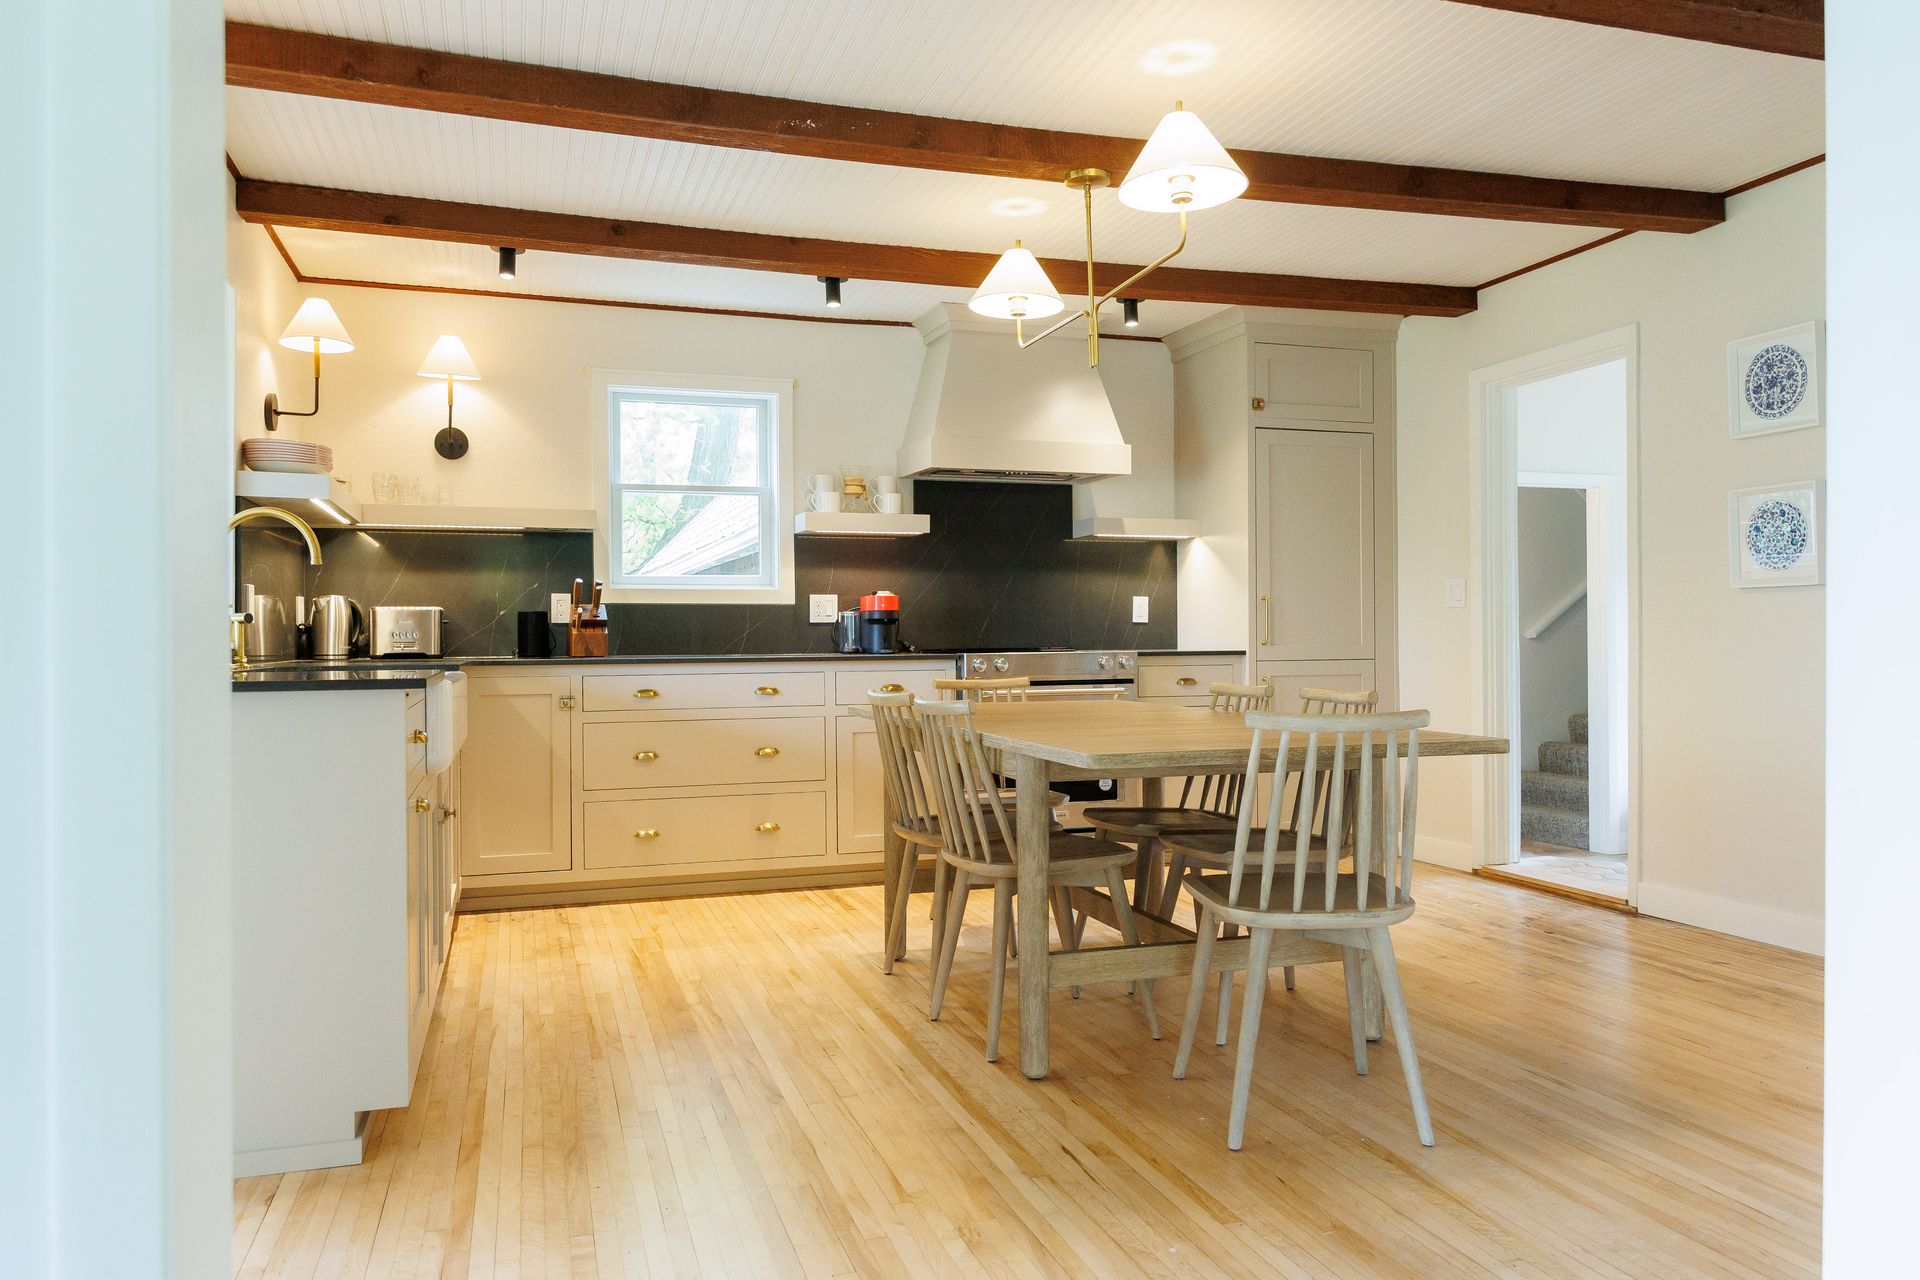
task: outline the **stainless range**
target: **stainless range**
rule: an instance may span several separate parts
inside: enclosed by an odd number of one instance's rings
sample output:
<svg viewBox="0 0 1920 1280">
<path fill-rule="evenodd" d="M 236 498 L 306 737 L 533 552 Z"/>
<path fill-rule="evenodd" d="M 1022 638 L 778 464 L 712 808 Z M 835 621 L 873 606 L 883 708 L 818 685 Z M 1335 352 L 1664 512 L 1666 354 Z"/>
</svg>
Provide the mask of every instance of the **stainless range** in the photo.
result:
<svg viewBox="0 0 1920 1280">
<path fill-rule="evenodd" d="M 1049 698 L 1136 698 L 1137 656 L 1133 650 L 1058 650 L 964 652 L 958 656 L 957 673 L 961 678 L 1000 678 L 1027 677 L 1035 689 L 1044 690 Z"/>
</svg>

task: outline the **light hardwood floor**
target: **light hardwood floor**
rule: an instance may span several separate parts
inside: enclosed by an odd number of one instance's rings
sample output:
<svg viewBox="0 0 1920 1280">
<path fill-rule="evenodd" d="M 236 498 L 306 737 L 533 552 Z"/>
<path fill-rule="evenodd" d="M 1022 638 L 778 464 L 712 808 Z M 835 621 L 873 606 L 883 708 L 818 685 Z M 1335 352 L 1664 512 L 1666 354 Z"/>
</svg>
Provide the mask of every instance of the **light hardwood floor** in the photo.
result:
<svg viewBox="0 0 1920 1280">
<path fill-rule="evenodd" d="M 991 896 L 975 895 L 941 1023 L 926 1021 L 926 912 L 916 898 L 910 956 L 889 978 L 879 972 L 877 887 L 463 916 L 412 1107 L 375 1116 L 364 1165 L 235 1183 L 234 1272 L 245 1277 L 1018 1276 L 1559 1277 L 1798 1277 L 1818 1274 L 1821 972 L 1818 960 L 1654 920 L 1616 915 L 1480 879 L 1422 868 L 1418 912 L 1395 936 L 1439 1143 L 1418 1146 L 1394 1054 L 1375 1052 L 1369 1078 L 1353 1076 L 1339 967 L 1300 969 L 1297 992 L 1270 994 L 1244 1151 L 1225 1150 L 1230 1051 L 1201 1044 L 1186 1082 L 1169 1079 L 1175 1040 L 1153 1042 L 1116 985 L 1056 995 L 1051 1078 L 1038 1084 L 982 1057 Z M 1182 984 L 1162 983 L 1163 1018 L 1178 1026 Z"/>
</svg>

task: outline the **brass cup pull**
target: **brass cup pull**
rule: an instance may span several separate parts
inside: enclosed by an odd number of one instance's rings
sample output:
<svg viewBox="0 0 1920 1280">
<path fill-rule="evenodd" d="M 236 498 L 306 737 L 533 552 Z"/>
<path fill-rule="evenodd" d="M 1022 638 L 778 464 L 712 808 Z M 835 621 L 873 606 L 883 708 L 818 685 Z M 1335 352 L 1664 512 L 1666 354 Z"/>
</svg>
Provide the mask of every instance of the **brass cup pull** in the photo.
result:
<svg viewBox="0 0 1920 1280">
<path fill-rule="evenodd" d="M 757 824 L 754 829 L 758 833 L 772 833 L 780 830 L 780 824 L 776 822 L 768 821 Z"/>
<path fill-rule="evenodd" d="M 897 683 L 887 683 L 880 686 L 878 691 L 882 693 L 891 694 L 895 694 L 905 692 L 905 687 Z"/>
<path fill-rule="evenodd" d="M 767 685 L 763 685 L 755 689 L 756 694 L 762 696 L 778 696 L 781 691 L 778 687 Z"/>
<path fill-rule="evenodd" d="M 658 759 L 658 753 L 654 751 L 640 751 L 633 754 L 633 759 L 638 762 L 650 762 Z"/>
<path fill-rule="evenodd" d="M 429 739 L 427 732 L 423 730 L 414 730 L 409 735 L 409 741 L 413 743 L 422 744 L 427 743 Z"/>
<path fill-rule="evenodd" d="M 648 828 L 635 831 L 633 834 L 635 839 L 642 840 L 650 840 L 658 838 L 662 833 L 657 829 Z"/>
<path fill-rule="evenodd" d="M 1180 686 L 1193 686 L 1198 683 L 1196 678 L 1190 677 L 1180 677 L 1176 680 L 1176 684 Z"/>
<path fill-rule="evenodd" d="M 633 697 L 637 699 L 654 699 L 660 696 L 658 690 L 649 688 L 634 690 Z"/>
<path fill-rule="evenodd" d="M 413 801 L 412 807 L 415 812 L 422 813 L 427 812 L 432 806 L 428 800 L 424 799 Z"/>
<path fill-rule="evenodd" d="M 764 746 L 755 750 L 754 754 L 758 757 L 765 758 L 777 757 L 780 753 L 779 748 L 772 746 Z"/>
</svg>

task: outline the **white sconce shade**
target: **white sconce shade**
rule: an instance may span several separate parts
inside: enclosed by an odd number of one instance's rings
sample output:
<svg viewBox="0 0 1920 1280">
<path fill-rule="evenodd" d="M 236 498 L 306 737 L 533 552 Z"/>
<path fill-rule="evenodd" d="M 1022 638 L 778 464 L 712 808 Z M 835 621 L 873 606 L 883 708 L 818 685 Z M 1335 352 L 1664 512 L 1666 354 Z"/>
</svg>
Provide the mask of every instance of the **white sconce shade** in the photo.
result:
<svg viewBox="0 0 1920 1280">
<path fill-rule="evenodd" d="M 354 345 L 331 305 L 321 298 L 308 298 L 302 304 L 279 338 L 280 345 L 300 351 L 311 351 L 317 342 L 320 354 L 341 354 L 354 351 Z"/>
<path fill-rule="evenodd" d="M 978 314 L 1001 319 L 1041 318 L 1060 313 L 1065 305 L 1033 254 L 1017 244 L 1003 254 L 968 303 L 969 309 Z"/>
<path fill-rule="evenodd" d="M 461 339 L 453 334 L 439 336 L 417 372 L 421 377 L 448 378 L 458 381 L 480 380 L 480 376 Z"/>
<path fill-rule="evenodd" d="M 1247 187 L 1248 179 L 1218 141 L 1194 113 L 1177 107 L 1161 120 L 1118 189 L 1118 197 L 1126 206 L 1148 212 L 1195 211 L 1223 204 L 1239 196 Z"/>
</svg>

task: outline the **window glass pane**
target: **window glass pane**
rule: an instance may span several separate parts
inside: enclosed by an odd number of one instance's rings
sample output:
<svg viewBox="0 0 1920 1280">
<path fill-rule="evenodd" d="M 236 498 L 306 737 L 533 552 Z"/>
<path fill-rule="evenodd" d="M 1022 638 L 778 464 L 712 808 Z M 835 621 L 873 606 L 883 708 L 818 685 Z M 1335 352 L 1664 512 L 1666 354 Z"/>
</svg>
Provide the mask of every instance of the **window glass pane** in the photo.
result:
<svg viewBox="0 0 1920 1280">
<path fill-rule="evenodd" d="M 624 579 L 659 576 L 757 576 L 761 574 L 761 499 L 756 495 L 725 495 L 646 492 L 623 492 L 621 498 L 621 536 L 619 576 Z"/>
<path fill-rule="evenodd" d="M 658 400 L 624 399 L 617 401 L 619 433 L 619 483 L 703 486 L 755 486 L 761 483 L 761 406 L 753 402 L 685 403 Z"/>
</svg>

